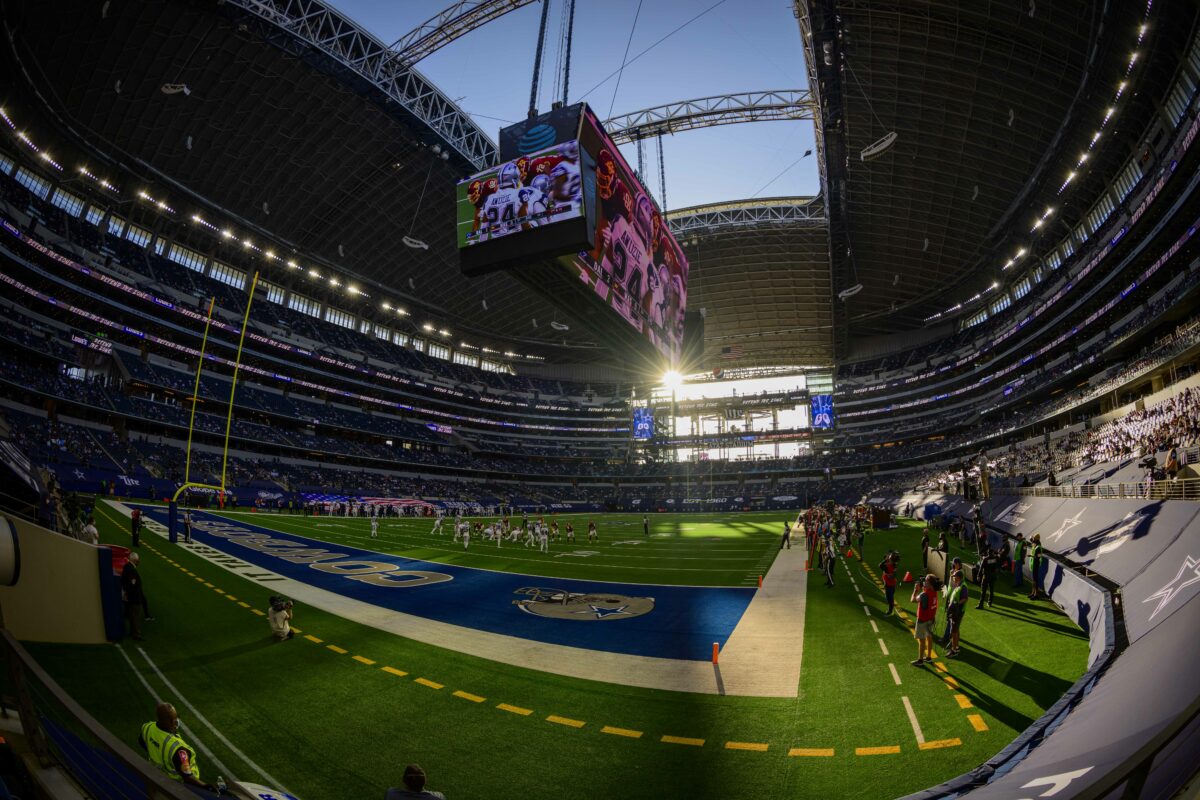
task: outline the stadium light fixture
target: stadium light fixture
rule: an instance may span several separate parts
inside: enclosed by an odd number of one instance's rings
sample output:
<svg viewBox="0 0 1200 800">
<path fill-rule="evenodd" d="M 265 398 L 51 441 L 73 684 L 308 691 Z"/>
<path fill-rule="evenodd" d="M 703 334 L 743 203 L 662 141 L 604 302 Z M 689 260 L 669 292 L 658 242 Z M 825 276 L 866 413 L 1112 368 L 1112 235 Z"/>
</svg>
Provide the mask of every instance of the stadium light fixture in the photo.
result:
<svg viewBox="0 0 1200 800">
<path fill-rule="evenodd" d="M 287 267 L 294 269 L 298 269 L 299 265 L 293 260 L 287 260 Z"/>
<path fill-rule="evenodd" d="M 431 332 L 435 330 L 435 326 L 430 323 L 425 323 L 422 327 L 423 330 L 427 332 Z"/>
<path fill-rule="evenodd" d="M 314 269 L 310 269 L 308 272 L 309 276 L 315 279 L 319 279 L 320 275 L 318 271 Z"/>
<path fill-rule="evenodd" d="M 268 250 L 264 254 L 264 255 L 267 259 L 274 260 L 276 257 L 273 251 Z"/>
<path fill-rule="evenodd" d="M 232 230 L 226 229 L 221 232 L 224 239 L 232 239 L 233 235 Z"/>
<path fill-rule="evenodd" d="M 382 303 L 382 308 L 385 310 L 391 310 L 391 307 L 392 308 L 390 303 L 386 301 Z"/>
<path fill-rule="evenodd" d="M 662 382 L 664 387 L 673 391 L 677 389 L 683 382 L 682 376 L 677 370 L 669 370 L 663 374 Z"/>
</svg>

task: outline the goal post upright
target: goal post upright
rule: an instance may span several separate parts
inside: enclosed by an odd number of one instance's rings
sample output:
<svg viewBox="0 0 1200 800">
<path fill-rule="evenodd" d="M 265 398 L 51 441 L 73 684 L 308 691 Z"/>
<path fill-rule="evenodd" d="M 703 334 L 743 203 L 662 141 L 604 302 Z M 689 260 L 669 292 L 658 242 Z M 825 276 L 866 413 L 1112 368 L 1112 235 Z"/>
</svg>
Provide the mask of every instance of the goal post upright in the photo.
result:
<svg viewBox="0 0 1200 800">
<path fill-rule="evenodd" d="M 227 471 L 229 443 L 234 402 L 241 357 L 249 315 L 253 301 L 259 275 L 257 271 L 253 274 L 249 291 L 236 353 L 229 400 L 223 450 L 221 478 L 221 493 L 225 492 L 227 484 Z"/>
</svg>

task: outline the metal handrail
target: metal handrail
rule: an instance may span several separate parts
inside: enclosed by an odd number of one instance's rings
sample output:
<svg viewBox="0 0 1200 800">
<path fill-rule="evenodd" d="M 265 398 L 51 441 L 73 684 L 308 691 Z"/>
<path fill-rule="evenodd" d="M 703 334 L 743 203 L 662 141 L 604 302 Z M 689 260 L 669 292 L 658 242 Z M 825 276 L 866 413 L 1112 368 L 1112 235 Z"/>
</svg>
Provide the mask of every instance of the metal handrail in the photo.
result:
<svg viewBox="0 0 1200 800">
<path fill-rule="evenodd" d="M 1149 484 L 1145 481 L 1113 483 L 1083 484 L 1037 487 L 995 487 L 991 490 L 994 495 L 1080 499 L 1123 499 L 1200 501 L 1200 478 L 1154 481 Z"/>
</svg>

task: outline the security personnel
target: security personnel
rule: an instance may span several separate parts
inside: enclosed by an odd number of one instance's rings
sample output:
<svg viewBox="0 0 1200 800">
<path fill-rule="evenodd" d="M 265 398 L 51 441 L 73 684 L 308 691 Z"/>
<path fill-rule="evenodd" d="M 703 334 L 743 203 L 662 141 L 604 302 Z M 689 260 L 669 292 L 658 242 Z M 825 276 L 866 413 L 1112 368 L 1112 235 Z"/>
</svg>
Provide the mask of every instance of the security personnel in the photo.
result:
<svg viewBox="0 0 1200 800">
<path fill-rule="evenodd" d="M 139 737 L 139 745 L 145 748 L 149 760 L 172 779 L 216 793 L 218 788 L 201 780 L 195 750 L 184 742 L 177 732 L 179 724 L 177 712 L 171 703 L 160 703 L 156 708 L 156 721 L 143 724 Z"/>
</svg>

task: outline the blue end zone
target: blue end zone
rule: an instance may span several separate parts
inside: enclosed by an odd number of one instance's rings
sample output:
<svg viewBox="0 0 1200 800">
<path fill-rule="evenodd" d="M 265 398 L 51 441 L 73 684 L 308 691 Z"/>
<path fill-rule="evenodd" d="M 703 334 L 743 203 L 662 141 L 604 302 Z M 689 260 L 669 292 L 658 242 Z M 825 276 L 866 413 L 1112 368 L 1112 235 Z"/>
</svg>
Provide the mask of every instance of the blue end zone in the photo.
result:
<svg viewBox="0 0 1200 800">
<path fill-rule="evenodd" d="M 709 660 L 714 641 L 723 647 L 754 595 L 755 589 L 664 586 L 655 586 L 528 576 L 417 560 L 329 543 L 200 512 L 193 512 L 194 540 L 283 576 L 373 605 L 445 623 L 552 644 L 635 655 L 684 660 Z M 448 576 L 452 579 L 412 586 L 378 586 L 315 568 L 313 564 L 291 563 L 280 556 L 293 548 L 328 550 L 331 561 L 366 561 Z M 585 604 L 565 618 L 542 617 L 521 609 L 514 601 L 530 599 L 518 591 L 531 587 L 581 594 L 619 595 L 631 601 L 592 608 Z M 248 534 L 268 536 L 274 545 L 261 549 L 240 544 L 237 539 Z M 143 513 L 166 525 L 167 509 L 142 505 Z M 620 610 L 624 607 L 636 612 L 649 607 L 644 598 L 653 598 L 652 610 L 636 616 Z M 218 526 L 223 535 L 213 533 Z"/>
</svg>

